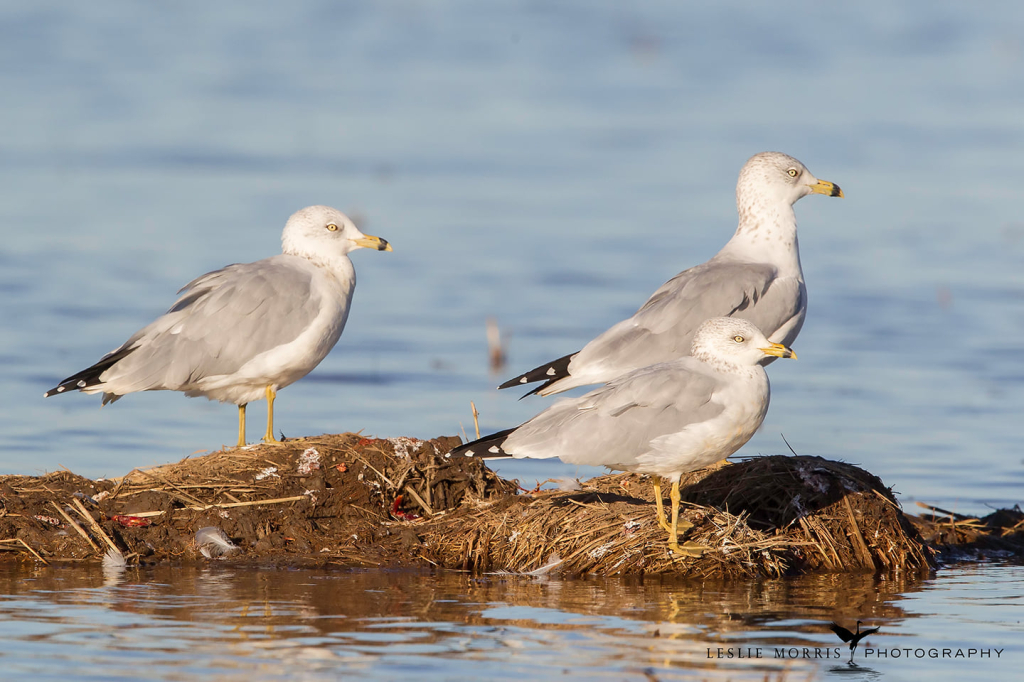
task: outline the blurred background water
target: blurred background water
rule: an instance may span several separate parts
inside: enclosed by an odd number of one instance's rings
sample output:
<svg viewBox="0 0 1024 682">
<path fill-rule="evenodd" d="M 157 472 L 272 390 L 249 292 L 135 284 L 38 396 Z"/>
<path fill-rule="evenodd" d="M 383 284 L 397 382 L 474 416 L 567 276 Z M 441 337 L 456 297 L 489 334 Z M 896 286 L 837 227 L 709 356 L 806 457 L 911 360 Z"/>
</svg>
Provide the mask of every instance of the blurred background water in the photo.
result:
<svg viewBox="0 0 1024 682">
<path fill-rule="evenodd" d="M 363 429 L 366 434 L 430 437 L 471 428 L 469 400 L 477 401 L 485 431 L 517 425 L 549 403 L 493 390 L 501 378 L 570 352 L 633 311 L 667 278 L 717 252 L 735 228 L 734 185 L 739 168 L 749 155 L 768 148 L 788 152 L 846 190 L 846 200 L 804 199 L 797 207 L 811 312 L 796 346 L 801 361 L 772 365 L 773 405 L 762 431 L 740 454 L 787 452 L 782 433 L 796 451 L 862 463 L 906 496 L 972 511 L 1019 501 L 1024 469 L 1018 443 L 1024 379 L 1020 329 L 1024 312 L 1024 220 L 1018 210 L 1024 141 L 1024 8 L 1008 2 L 977 13 L 950 2 L 705 6 L 670 3 L 407 3 L 366 4 L 315 2 L 259 6 L 243 3 L 0 3 L 0 181 L 3 393 L 0 470 L 34 474 L 64 466 L 88 476 L 112 475 L 234 442 L 234 408 L 170 393 L 138 394 L 100 411 L 98 397 L 40 398 L 58 380 L 90 364 L 168 307 L 176 290 L 199 273 L 278 253 L 280 228 L 292 211 L 312 203 L 334 204 L 395 244 L 395 254 L 355 253 L 360 280 L 348 328 L 335 351 L 311 376 L 282 392 L 277 423 L 287 436 Z M 484 321 L 494 315 L 508 342 L 509 365 L 500 375 L 488 372 Z M 510 474 L 529 478 L 594 473 L 548 462 L 504 465 Z"/>
<path fill-rule="evenodd" d="M 1024 4 L 997 1 L 976 9 L 954 2 L 775 3 L 408 2 L 128 3 L 0 2 L 0 363 L 0 472 L 35 474 L 65 466 L 87 476 L 114 476 L 234 442 L 235 408 L 164 392 L 133 395 L 101 411 L 98 397 L 72 395 L 43 401 L 42 392 L 100 357 L 168 307 L 177 288 L 205 271 L 278 253 L 280 229 L 292 211 L 315 202 L 337 206 L 395 245 L 395 253 L 355 253 L 359 282 L 348 327 L 334 352 L 310 376 L 280 393 L 276 423 L 287 436 L 361 430 L 368 435 L 432 437 L 472 430 L 469 401 L 477 402 L 484 431 L 516 425 L 550 403 L 493 390 L 499 380 L 574 350 L 637 308 L 665 279 L 715 254 L 735 229 L 734 186 L 739 167 L 756 151 L 788 152 L 846 191 L 845 201 L 811 197 L 796 206 L 811 310 L 796 347 L 800 361 L 772 364 L 773 401 L 765 426 L 740 455 L 787 453 L 782 433 L 796 451 L 860 463 L 910 499 L 973 513 L 1021 501 L 1024 470 L 1019 444 L 1024 372 L 1020 350 L 1024 320 L 1024 220 L 1018 208 L 1024 176 Z M 985 611 L 945 582 L 939 625 L 985 639 Z M 601 642 L 564 632 L 551 647 L 591 647 L 624 660 L 619 633 L 648 635 L 640 626 L 600 621 L 617 634 Z M 499 471 L 528 480 L 595 473 L 546 461 L 498 464 Z M 136 622 L 118 620 L 114 633 L 89 634 L 113 611 L 87 612 L 78 634 L 55 643 L 117 642 Z M 508 342 L 509 366 L 499 375 L 489 372 L 484 321 L 495 316 Z M 19 603 L 44 622 L 48 608 L 62 608 L 59 585 Z M 143 644 L 109 649 L 144 661 L 164 630 L 146 628 Z M 59 657 L 34 673 L 62 680 L 78 662 Z M 985 592 L 987 579 L 969 571 L 938 578 Z M 256 438 L 263 407 L 252 406 L 249 438 Z M 8 638 L 0 656 L 11 656 L 22 640 Z M 204 652 L 194 670 L 218 669 Z M 455 641 L 475 641 L 452 625 Z M 572 608 L 550 617 L 572 621 Z M 749 640 L 757 619 L 737 636 Z"/>
</svg>

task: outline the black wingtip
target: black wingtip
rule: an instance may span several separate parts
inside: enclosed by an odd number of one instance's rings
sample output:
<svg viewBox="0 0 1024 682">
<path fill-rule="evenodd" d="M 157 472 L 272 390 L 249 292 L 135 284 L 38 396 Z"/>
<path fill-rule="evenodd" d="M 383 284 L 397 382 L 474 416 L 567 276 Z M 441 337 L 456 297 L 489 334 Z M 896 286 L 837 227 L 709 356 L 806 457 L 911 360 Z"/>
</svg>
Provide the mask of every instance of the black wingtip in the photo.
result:
<svg viewBox="0 0 1024 682">
<path fill-rule="evenodd" d="M 105 356 L 97 363 L 61 381 L 58 385 L 45 393 L 43 397 L 49 397 L 60 394 L 88 388 L 102 383 L 100 377 L 108 369 L 134 351 L 135 347 L 125 349 L 123 347 Z"/>
<path fill-rule="evenodd" d="M 498 386 L 498 390 L 501 390 L 529 383 L 528 377 L 529 372 L 511 379 L 506 381 Z"/>
<path fill-rule="evenodd" d="M 525 399 L 527 397 L 538 394 L 549 386 L 558 381 L 561 377 L 549 380 L 544 383 L 537 386 L 528 392 L 520 396 L 519 400 Z"/>
<path fill-rule="evenodd" d="M 505 452 L 502 447 L 506 439 L 516 428 L 510 428 L 478 439 L 452 449 L 446 457 L 458 456 L 473 457 L 484 459 L 492 459 L 512 456 Z"/>
<path fill-rule="evenodd" d="M 551 384 L 569 375 L 568 367 L 572 359 L 578 353 L 572 353 L 539 366 L 527 372 L 517 376 L 499 385 L 499 390 L 542 381 L 546 382 L 543 386 L 523 396 L 531 395 Z"/>
</svg>

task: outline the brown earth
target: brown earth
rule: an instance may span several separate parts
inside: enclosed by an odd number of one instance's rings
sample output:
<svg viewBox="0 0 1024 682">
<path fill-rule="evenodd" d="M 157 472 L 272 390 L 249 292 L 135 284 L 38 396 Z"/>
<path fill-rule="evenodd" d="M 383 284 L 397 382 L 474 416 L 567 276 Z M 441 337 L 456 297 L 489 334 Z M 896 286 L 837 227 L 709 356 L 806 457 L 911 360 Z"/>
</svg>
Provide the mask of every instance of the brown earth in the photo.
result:
<svg viewBox="0 0 1024 682">
<path fill-rule="evenodd" d="M 668 552 L 665 533 L 656 523 L 650 478 L 627 473 L 598 477 L 571 491 L 526 491 L 494 474 L 479 460 L 444 456 L 460 439 L 448 436 L 426 441 L 407 438 L 375 439 L 345 433 L 230 449 L 148 470 L 135 470 L 120 479 L 92 481 L 64 470 L 39 477 L 0 476 L 0 559 L 56 562 L 99 561 L 113 547 L 128 561 L 146 564 L 219 561 L 297 566 L 436 567 L 482 571 L 530 572 L 554 560 L 560 574 L 652 574 L 749 576 L 834 571 L 928 571 L 938 550 L 928 546 L 881 480 L 856 467 L 815 457 L 761 457 L 684 476 L 684 517 L 695 526 L 680 539 L 691 551 L 688 557 Z M 206 530 L 197 545 L 197 530 L 218 527 L 235 547 L 222 557 Z M 938 542 L 947 542 L 953 532 L 934 519 L 917 521 Z M 1004 543 L 1021 543 L 1020 524 Z"/>
</svg>

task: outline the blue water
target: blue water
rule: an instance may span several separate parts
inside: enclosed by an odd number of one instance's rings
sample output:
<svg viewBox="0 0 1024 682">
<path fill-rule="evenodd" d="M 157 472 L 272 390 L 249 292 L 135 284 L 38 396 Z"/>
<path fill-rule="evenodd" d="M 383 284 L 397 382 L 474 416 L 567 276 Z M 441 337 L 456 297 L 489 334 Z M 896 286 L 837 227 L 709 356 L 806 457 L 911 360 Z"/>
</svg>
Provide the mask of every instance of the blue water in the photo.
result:
<svg viewBox="0 0 1024 682">
<path fill-rule="evenodd" d="M 361 430 L 367 435 L 428 437 L 472 431 L 469 401 L 476 401 L 484 431 L 517 425 L 549 403 L 493 390 L 499 380 L 573 350 L 633 311 L 668 277 L 711 256 L 733 233 L 735 175 L 748 156 L 768 148 L 788 152 L 845 189 L 846 200 L 809 197 L 796 206 L 811 310 L 796 347 L 800 361 L 772 364 L 773 404 L 761 431 L 739 455 L 786 453 L 816 454 L 860 463 L 894 487 L 906 504 L 918 499 L 969 514 L 1021 502 L 1024 477 L 1019 423 L 1024 401 L 1024 223 L 1018 203 L 1024 176 L 1024 4 L 997 1 L 975 9 L 956 2 L 776 3 L 406 2 L 389 3 L 0 3 L 0 367 L 0 473 L 38 474 L 64 466 L 87 476 L 114 476 L 235 442 L 235 408 L 171 393 L 135 394 L 101 410 L 98 396 L 41 397 L 58 380 L 90 364 L 168 307 L 178 287 L 210 269 L 278 253 L 280 229 L 292 211 L 314 202 L 335 205 L 393 243 L 395 253 L 355 253 L 359 282 L 348 327 L 335 350 L 312 375 L 280 393 L 276 424 L 288 436 Z M 501 464 L 500 471 L 528 481 L 596 472 L 549 462 Z M 508 342 L 509 364 L 500 374 L 488 370 L 484 321 L 495 316 Z M 986 633 L 969 601 L 948 617 L 968 639 Z M 259 433 L 263 407 L 250 409 L 250 439 Z"/>
<path fill-rule="evenodd" d="M 49 569 L 35 573 L 0 571 L 0 658 L 7 679 L 60 680 L 120 679 L 179 680 L 188 678 L 245 681 L 357 679 L 520 680 L 760 680 L 851 679 L 921 680 L 1013 679 L 1023 657 L 1020 584 L 1024 577 L 1021 566 L 961 566 L 922 582 L 835 575 L 741 583 L 534 579 L 515 576 L 324 571 L 253 571 L 221 567 L 139 570 L 105 578 L 98 569 Z M 833 619 L 853 629 L 857 618 L 880 630 L 861 643 L 850 666 L 850 652 L 827 627 Z"/>
<path fill-rule="evenodd" d="M 1017 208 L 1024 129 L 1023 9 L 1014 4 L 970 14 L 955 3 L 875 4 L 846 9 L 809 3 L 731 9 L 674 5 L 409 3 L 364 7 L 304 2 L 287 9 L 227 3 L 159 5 L 108 4 L 101 10 L 43 2 L 0 5 L 1 109 L 0 290 L 4 291 L 0 353 L 6 367 L 0 461 L 4 472 L 37 473 L 63 466 L 90 476 L 112 475 L 234 442 L 234 408 L 174 394 L 135 395 L 100 411 L 98 397 L 40 398 L 58 380 L 96 360 L 167 307 L 178 287 L 204 271 L 277 253 L 284 219 L 299 206 L 324 202 L 351 212 L 397 247 L 394 254 L 355 253 L 360 280 L 349 325 L 335 352 L 307 379 L 281 392 L 277 423 L 287 436 L 345 431 L 429 437 L 468 430 L 473 399 L 487 431 L 520 423 L 548 404 L 492 390 L 501 378 L 571 351 L 632 312 L 665 278 L 714 254 L 735 228 L 733 192 L 738 167 L 755 151 L 783 149 L 846 189 L 845 201 L 811 197 L 797 205 L 811 312 L 798 342 L 799 362 L 772 365 L 773 405 L 762 431 L 740 454 L 787 452 L 782 433 L 796 451 L 861 462 L 909 498 L 975 511 L 1019 501 L 1024 478 L 1016 423 L 1024 398 L 1024 362 L 1017 351 L 1024 306 L 1024 224 Z M 505 330 L 511 362 L 501 374 L 488 373 L 484 321 L 489 315 Z M 509 471 L 526 479 L 594 472 L 530 462 Z"/>
</svg>

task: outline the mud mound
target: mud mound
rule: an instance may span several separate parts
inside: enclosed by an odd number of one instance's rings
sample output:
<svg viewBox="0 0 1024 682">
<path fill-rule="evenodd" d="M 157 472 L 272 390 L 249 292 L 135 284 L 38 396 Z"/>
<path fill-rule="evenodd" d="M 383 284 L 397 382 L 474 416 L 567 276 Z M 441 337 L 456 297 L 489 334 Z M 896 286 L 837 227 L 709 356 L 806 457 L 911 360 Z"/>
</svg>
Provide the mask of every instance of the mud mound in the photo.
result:
<svg viewBox="0 0 1024 682">
<path fill-rule="evenodd" d="M 97 561 L 112 547 L 132 562 L 205 561 L 221 555 L 227 561 L 273 562 L 291 565 L 428 566 L 485 571 L 531 572 L 555 560 L 554 570 L 565 575 L 662 574 L 697 576 L 772 576 L 820 571 L 916 571 L 931 566 L 931 553 L 881 480 L 856 467 L 815 457 L 765 457 L 691 473 L 683 480 L 684 516 L 693 526 L 680 540 L 695 549 L 688 557 L 668 552 L 665 533 L 656 522 L 650 478 L 624 474 L 598 477 L 574 491 L 519 491 L 515 482 L 501 480 L 478 459 L 445 457 L 459 439 L 374 439 L 347 434 L 226 450 L 110 480 L 92 481 L 64 471 L 41 477 L 0 476 L 0 547 L 8 557 L 44 561 Z"/>
<path fill-rule="evenodd" d="M 478 460 L 443 458 L 459 438 L 442 438 L 426 441 L 407 438 L 371 439 L 353 433 L 292 440 L 274 446 L 258 445 L 221 451 L 148 470 L 135 470 L 120 479 L 92 481 L 63 470 L 42 477 L 0 476 L 0 551 L 31 553 L 48 562 L 94 560 L 114 546 L 130 559 L 155 562 L 203 558 L 194 541 L 197 529 L 217 526 L 240 548 L 231 557 L 319 564 L 334 562 L 367 566 L 422 563 L 409 548 L 408 522 L 466 504 L 513 493 L 515 485 L 500 479 Z"/>
<path fill-rule="evenodd" d="M 983 517 L 976 517 L 964 515 L 928 505 L 919 502 L 918 505 L 930 511 L 918 517 L 908 516 L 928 543 L 940 551 L 940 557 L 943 561 L 972 560 L 981 560 L 989 558 L 1024 558 L 1024 512 L 1017 506 L 1011 509 L 999 509 Z"/>
<path fill-rule="evenodd" d="M 693 472 L 683 478 L 684 517 L 694 526 L 680 539 L 707 547 L 701 556 L 676 556 L 666 549 L 666 534 L 656 522 L 650 478 L 629 474 L 603 476 L 584 483 L 585 490 L 498 499 L 484 507 L 456 510 L 443 522 L 424 523 L 418 529 L 434 561 L 445 567 L 526 572 L 536 570 L 554 556 L 562 560 L 557 569 L 570 574 L 629 574 L 650 573 L 695 576 L 769 576 L 824 571 L 914 571 L 930 568 L 930 552 L 889 491 L 878 478 L 854 466 L 813 457 L 772 456 Z M 456 524 L 462 532 L 449 532 Z"/>
</svg>

